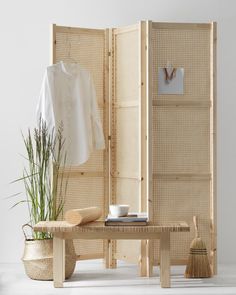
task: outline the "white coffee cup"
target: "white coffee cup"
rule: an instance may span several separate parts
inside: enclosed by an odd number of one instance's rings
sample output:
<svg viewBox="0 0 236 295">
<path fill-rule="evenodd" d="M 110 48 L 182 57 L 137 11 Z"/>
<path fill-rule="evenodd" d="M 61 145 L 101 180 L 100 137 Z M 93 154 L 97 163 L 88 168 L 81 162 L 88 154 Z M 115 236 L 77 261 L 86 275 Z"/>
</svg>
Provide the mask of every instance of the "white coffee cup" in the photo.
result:
<svg viewBox="0 0 236 295">
<path fill-rule="evenodd" d="M 126 216 L 128 215 L 129 207 L 131 206 L 127 205 L 123 205 L 115 204 L 116 205 L 111 205 L 109 206 L 110 212 L 111 215 L 115 217 L 119 217 Z"/>
</svg>

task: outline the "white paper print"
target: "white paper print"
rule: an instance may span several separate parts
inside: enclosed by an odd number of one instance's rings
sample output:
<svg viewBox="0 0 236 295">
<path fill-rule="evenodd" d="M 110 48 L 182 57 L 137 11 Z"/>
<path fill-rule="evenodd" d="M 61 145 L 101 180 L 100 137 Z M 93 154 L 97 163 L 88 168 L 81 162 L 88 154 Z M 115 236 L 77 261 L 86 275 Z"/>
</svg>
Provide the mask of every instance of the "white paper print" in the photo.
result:
<svg viewBox="0 0 236 295">
<path fill-rule="evenodd" d="M 158 68 L 158 94 L 175 94 L 180 95 L 184 94 L 184 68 L 177 68 L 170 67 L 166 68 Z"/>
</svg>

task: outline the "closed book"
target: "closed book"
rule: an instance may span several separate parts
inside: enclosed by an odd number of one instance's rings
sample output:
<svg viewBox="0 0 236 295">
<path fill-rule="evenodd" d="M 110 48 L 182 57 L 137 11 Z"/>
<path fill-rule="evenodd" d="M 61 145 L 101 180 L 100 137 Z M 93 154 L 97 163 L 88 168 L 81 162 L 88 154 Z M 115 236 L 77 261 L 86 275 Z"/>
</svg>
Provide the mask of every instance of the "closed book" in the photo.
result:
<svg viewBox="0 0 236 295">
<path fill-rule="evenodd" d="M 116 217 L 109 215 L 108 216 L 105 221 L 105 224 L 114 225 L 119 223 L 119 225 L 125 225 L 126 222 L 129 225 L 146 225 L 147 221 L 148 221 L 147 214 L 141 213 L 137 213 L 135 214 L 130 214 L 126 216 L 122 217 Z"/>
<path fill-rule="evenodd" d="M 105 221 L 105 226 L 146 226 L 147 224 L 147 222 L 145 221 L 125 222 L 124 221 L 122 222 L 109 221 Z"/>
<path fill-rule="evenodd" d="M 116 218 L 112 217 L 114 218 L 107 217 L 106 221 L 115 222 L 147 222 L 147 218 L 145 217 L 118 217 Z"/>
</svg>

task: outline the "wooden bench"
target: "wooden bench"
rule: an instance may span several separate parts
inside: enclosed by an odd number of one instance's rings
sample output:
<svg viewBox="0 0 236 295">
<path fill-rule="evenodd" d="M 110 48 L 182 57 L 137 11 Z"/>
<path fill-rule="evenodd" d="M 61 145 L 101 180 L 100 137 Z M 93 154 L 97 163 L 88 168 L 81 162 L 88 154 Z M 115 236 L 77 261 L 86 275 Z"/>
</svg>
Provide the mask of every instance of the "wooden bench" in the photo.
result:
<svg viewBox="0 0 236 295">
<path fill-rule="evenodd" d="M 175 232 L 186 232 L 191 230 L 187 223 L 183 222 L 177 222 L 161 225 L 131 226 L 105 226 L 104 223 L 99 221 L 80 226 L 71 225 L 64 221 L 45 221 L 37 223 L 34 227 L 34 231 L 53 233 L 53 275 L 54 287 L 63 287 L 63 282 L 65 279 L 65 239 L 98 239 L 111 240 L 126 239 L 147 240 L 160 239 L 160 277 L 161 287 L 170 287 L 170 233 Z"/>
</svg>

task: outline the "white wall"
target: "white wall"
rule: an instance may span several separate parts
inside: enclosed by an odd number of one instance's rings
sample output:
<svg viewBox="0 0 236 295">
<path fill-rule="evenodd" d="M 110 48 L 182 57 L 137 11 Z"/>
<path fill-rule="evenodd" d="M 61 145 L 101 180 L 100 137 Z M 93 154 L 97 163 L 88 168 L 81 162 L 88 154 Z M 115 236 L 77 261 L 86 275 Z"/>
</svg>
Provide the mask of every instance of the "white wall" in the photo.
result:
<svg viewBox="0 0 236 295">
<path fill-rule="evenodd" d="M 5 196 L 24 190 L 20 185 L 10 185 L 9 182 L 20 176 L 22 165 L 22 160 L 20 156 L 23 152 L 23 146 L 20 131 L 34 125 L 36 100 L 39 92 L 42 76 L 45 68 L 50 62 L 50 24 L 55 23 L 59 25 L 103 28 L 108 27 L 114 27 L 132 24 L 140 20 L 148 19 L 158 21 L 187 22 L 208 22 L 213 20 L 218 22 L 218 244 L 219 262 L 224 263 L 236 263 L 236 224 L 235 220 L 236 200 L 236 191 L 235 187 L 236 179 L 235 171 L 236 163 L 236 133 L 234 126 L 236 119 L 235 75 L 236 63 L 235 59 L 236 47 L 235 29 L 236 11 L 236 1 L 231 0 L 100 0 L 20 0 L 0 0 L 0 97 L 1 102 L 0 111 L 0 162 L 1 166 L 0 175 L 0 262 L 18 262 L 22 254 L 23 248 L 23 237 L 20 226 L 27 221 L 26 207 L 22 206 L 9 211 L 10 201 L 1 199 Z"/>
</svg>

